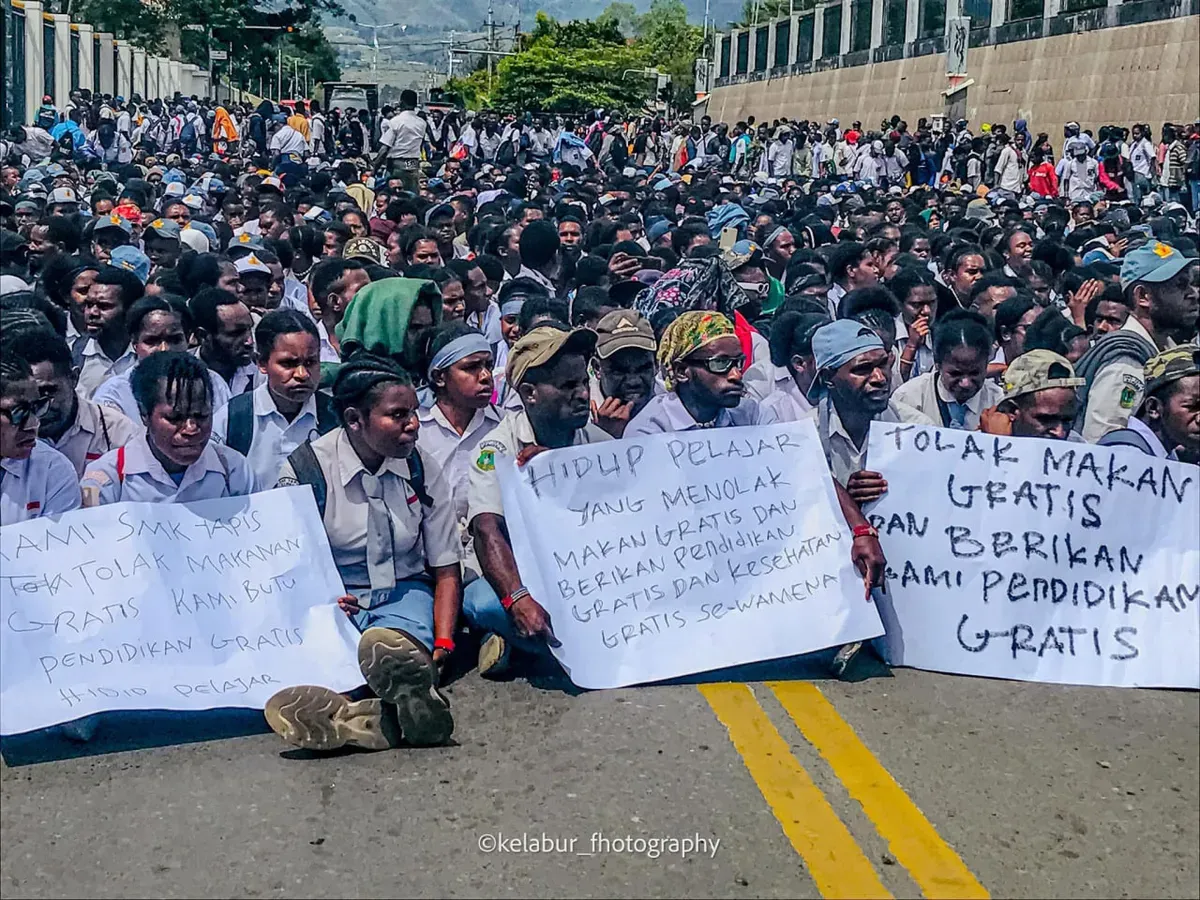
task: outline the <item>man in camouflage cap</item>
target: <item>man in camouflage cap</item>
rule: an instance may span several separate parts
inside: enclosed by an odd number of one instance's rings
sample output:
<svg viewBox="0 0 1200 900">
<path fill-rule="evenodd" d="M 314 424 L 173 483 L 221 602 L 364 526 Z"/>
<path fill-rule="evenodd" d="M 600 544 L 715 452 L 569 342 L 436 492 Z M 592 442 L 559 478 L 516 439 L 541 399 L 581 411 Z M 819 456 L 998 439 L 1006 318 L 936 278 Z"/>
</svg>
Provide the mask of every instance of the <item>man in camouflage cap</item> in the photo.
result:
<svg viewBox="0 0 1200 900">
<path fill-rule="evenodd" d="M 1081 440 L 1070 431 L 1078 409 L 1077 390 L 1085 381 L 1077 377 L 1072 365 L 1066 358 L 1047 350 L 1033 350 L 1016 357 L 1004 373 L 1005 395 L 996 408 L 1011 421 L 1010 435 L 1021 437 L 1038 437 L 1062 440 Z"/>
</svg>

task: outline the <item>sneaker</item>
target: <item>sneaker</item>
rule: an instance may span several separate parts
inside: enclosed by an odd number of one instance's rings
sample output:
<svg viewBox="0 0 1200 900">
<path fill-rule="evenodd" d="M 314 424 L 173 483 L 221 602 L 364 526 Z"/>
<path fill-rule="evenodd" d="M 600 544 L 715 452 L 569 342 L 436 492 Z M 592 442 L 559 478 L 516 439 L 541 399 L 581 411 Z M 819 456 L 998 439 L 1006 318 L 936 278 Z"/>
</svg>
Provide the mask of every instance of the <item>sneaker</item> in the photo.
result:
<svg viewBox="0 0 1200 900">
<path fill-rule="evenodd" d="M 489 633 L 480 645 L 478 657 L 478 669 L 481 676 L 488 678 L 498 678 L 507 674 L 511 666 L 511 648 L 503 637 L 495 633 Z"/>
<path fill-rule="evenodd" d="M 368 750 L 383 750 L 399 746 L 400 730 L 393 711 L 376 698 L 352 702 L 343 695 L 324 687 L 314 686 L 294 686 L 277 692 L 266 704 L 264 714 L 269 726 L 283 739 L 296 747 L 319 751 L 332 751 L 349 745 Z"/>
<path fill-rule="evenodd" d="M 452 734 L 454 725 L 448 701 L 437 688 L 437 669 L 431 655 L 421 643 L 402 630 L 372 626 L 362 633 L 358 648 L 360 669 L 368 685 L 386 705 L 393 705 L 405 742 L 415 746 L 432 746 L 446 743 Z"/>
<path fill-rule="evenodd" d="M 834 677 L 844 681 L 847 677 L 847 671 L 863 647 L 862 642 L 852 642 L 839 648 L 832 662 L 831 671 Z"/>
</svg>

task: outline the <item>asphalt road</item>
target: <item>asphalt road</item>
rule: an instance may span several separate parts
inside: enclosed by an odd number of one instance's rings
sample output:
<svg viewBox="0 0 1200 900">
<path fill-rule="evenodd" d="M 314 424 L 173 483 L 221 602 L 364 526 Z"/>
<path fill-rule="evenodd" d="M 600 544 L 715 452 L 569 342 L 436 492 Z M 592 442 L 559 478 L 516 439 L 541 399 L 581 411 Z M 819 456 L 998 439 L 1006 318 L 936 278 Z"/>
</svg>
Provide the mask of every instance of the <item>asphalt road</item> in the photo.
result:
<svg viewBox="0 0 1200 900">
<path fill-rule="evenodd" d="M 789 679 L 714 685 L 685 684 L 574 695 L 552 679 L 491 684 L 470 673 L 449 688 L 458 725 L 453 747 L 316 758 L 288 749 L 270 733 L 4 767 L 0 775 L 0 893 L 3 897 L 350 896 L 819 897 L 852 896 L 1197 897 L 1200 888 L 1200 694 L 1185 692 L 1076 688 L 954 677 L 906 670 L 856 683 L 796 680 L 804 672 L 759 669 L 752 676 Z M 179 734 L 154 717 L 128 725 L 142 742 L 179 740 Z M 255 721 L 244 715 L 188 725 L 218 734 Z M 107 724 L 92 749 L 111 749 L 117 725 Z M 652 859 L 649 838 L 678 840 Z"/>
</svg>

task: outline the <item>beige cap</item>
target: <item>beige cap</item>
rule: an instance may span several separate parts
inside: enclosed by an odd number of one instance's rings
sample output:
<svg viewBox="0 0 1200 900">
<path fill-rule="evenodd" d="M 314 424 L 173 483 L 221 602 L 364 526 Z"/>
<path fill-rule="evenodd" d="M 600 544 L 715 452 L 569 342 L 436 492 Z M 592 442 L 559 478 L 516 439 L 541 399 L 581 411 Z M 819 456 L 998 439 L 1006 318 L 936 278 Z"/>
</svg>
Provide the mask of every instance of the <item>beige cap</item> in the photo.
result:
<svg viewBox="0 0 1200 900">
<path fill-rule="evenodd" d="M 1033 350 L 1020 355 L 1009 365 L 1004 374 L 1004 400 L 1012 400 L 1021 396 L 1052 388 L 1077 388 L 1085 385 L 1085 379 L 1077 377 L 1072 365 L 1067 359 L 1049 350 Z"/>
<path fill-rule="evenodd" d="M 599 358 L 606 359 L 621 350 L 628 349 L 644 350 L 654 353 L 657 347 L 653 329 L 649 321 L 635 311 L 627 309 L 618 309 L 610 312 L 600 319 L 596 327 L 597 341 L 595 351 Z"/>
<path fill-rule="evenodd" d="M 551 326 L 540 326 L 522 337 L 510 348 L 506 369 L 507 382 L 514 388 L 521 384 L 530 370 L 547 364 L 565 350 L 573 350 L 589 358 L 595 349 L 597 338 L 595 333 L 587 329 L 565 330 Z"/>
</svg>

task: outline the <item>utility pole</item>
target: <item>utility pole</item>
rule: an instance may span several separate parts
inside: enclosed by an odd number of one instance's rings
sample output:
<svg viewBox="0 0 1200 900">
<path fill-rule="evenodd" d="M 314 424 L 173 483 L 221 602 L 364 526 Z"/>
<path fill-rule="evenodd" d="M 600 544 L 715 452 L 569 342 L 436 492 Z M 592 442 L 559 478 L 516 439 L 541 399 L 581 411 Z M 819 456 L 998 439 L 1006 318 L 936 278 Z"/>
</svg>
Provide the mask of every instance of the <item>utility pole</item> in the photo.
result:
<svg viewBox="0 0 1200 900">
<path fill-rule="evenodd" d="M 447 80 L 453 79 L 454 55 L 455 31 L 451 29 L 449 44 L 447 50 Z"/>
<path fill-rule="evenodd" d="M 489 51 L 493 51 L 497 49 L 495 41 L 495 33 L 496 25 L 493 13 L 493 0 L 489 0 L 486 25 L 488 30 L 488 47 Z M 487 81 L 489 94 L 490 94 L 492 85 L 493 65 L 492 57 L 489 53 L 487 57 L 488 75 Z"/>
</svg>

